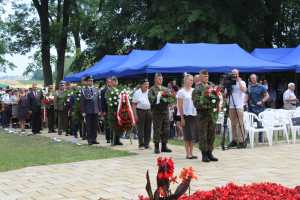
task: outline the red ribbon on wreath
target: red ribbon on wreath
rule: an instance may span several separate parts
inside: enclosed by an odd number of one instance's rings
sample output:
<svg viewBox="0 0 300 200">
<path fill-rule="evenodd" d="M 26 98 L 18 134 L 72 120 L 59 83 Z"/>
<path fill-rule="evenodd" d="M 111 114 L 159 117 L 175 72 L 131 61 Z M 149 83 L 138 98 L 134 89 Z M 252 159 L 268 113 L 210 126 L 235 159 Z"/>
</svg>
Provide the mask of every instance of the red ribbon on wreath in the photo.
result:
<svg viewBox="0 0 300 200">
<path fill-rule="evenodd" d="M 126 93 L 127 92 L 122 92 L 121 94 L 121 98 L 119 100 L 117 114 L 117 118 L 120 123 L 122 121 L 119 115 L 120 109 L 121 111 L 123 104 L 124 99 L 125 101 L 125 105 L 126 103 L 127 108 L 129 108 L 130 115 L 133 117 L 131 118 L 130 119 L 131 124 L 134 124 L 135 122 L 135 121 L 132 109 L 129 103 L 129 99 Z"/>
<path fill-rule="evenodd" d="M 220 100 L 218 104 L 218 111 L 220 111 L 223 104 L 223 97 L 220 91 L 217 87 L 214 88 L 210 87 L 210 90 L 207 92 L 211 93 L 213 91 L 216 93 Z"/>
</svg>

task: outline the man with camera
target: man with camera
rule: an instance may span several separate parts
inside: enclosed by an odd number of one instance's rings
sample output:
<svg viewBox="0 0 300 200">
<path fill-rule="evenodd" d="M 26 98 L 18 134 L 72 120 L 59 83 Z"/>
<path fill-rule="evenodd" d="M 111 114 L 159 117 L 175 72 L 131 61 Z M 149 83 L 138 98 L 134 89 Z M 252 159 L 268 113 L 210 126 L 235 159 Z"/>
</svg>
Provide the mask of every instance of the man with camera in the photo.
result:
<svg viewBox="0 0 300 200">
<path fill-rule="evenodd" d="M 232 73 L 236 75 L 236 78 L 231 78 L 236 81 L 236 84 L 231 86 L 231 93 L 229 101 L 230 102 L 229 107 L 229 117 L 231 121 L 232 131 L 232 141 L 228 146 L 228 148 L 236 147 L 239 148 L 244 148 L 246 147 L 244 143 L 244 136 L 242 136 L 243 130 L 243 126 L 244 108 L 243 110 L 244 103 L 244 99 L 243 94 L 247 91 L 246 84 L 239 76 L 239 70 L 235 69 L 231 71 L 233 72 Z M 239 140 L 239 145 L 237 144 L 238 142 Z"/>
<path fill-rule="evenodd" d="M 269 95 L 265 87 L 257 82 L 257 76 L 254 74 L 253 73 L 250 77 L 252 83 L 253 84 L 249 86 L 246 93 L 246 98 L 245 96 L 244 102 L 246 102 L 249 100 L 248 106 L 249 108 L 249 112 L 251 112 L 257 115 L 258 117 L 259 113 L 263 112 L 265 107 L 264 104 L 269 98 Z M 261 131 L 259 134 L 259 142 L 262 142 L 263 138 L 262 133 Z M 258 126 L 257 128 L 262 128 L 262 125 L 259 121 L 258 123 L 257 122 Z M 258 122 L 257 121 L 256 118 L 254 121 Z"/>
</svg>

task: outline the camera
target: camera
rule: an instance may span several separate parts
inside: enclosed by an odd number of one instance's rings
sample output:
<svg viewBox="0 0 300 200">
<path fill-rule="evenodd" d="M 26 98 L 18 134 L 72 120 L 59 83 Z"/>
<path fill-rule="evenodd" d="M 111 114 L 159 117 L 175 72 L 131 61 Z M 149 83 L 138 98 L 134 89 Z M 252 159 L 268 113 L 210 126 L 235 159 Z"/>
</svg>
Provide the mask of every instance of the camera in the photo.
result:
<svg viewBox="0 0 300 200">
<path fill-rule="evenodd" d="M 224 88 L 231 88 L 233 84 L 234 86 L 235 82 L 233 79 L 233 78 L 237 78 L 237 75 L 231 72 L 229 72 L 224 75 L 223 76 L 223 82 Z"/>
</svg>

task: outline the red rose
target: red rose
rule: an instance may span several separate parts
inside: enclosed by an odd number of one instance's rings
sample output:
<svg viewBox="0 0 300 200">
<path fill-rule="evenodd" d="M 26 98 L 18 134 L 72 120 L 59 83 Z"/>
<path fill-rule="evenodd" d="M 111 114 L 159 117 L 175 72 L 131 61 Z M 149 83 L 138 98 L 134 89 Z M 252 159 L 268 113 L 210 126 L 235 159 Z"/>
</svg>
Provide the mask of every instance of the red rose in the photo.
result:
<svg viewBox="0 0 300 200">
<path fill-rule="evenodd" d="M 206 88 L 207 89 L 209 89 L 208 85 Z"/>
<path fill-rule="evenodd" d="M 209 95 L 209 93 L 206 93 L 207 98 Z"/>
<path fill-rule="evenodd" d="M 132 116 L 131 115 L 131 113 L 128 113 L 128 116 Z M 131 118 L 132 117 L 130 117 L 130 118 Z"/>
<path fill-rule="evenodd" d="M 220 85 L 216 84 L 217 87 Z"/>
<path fill-rule="evenodd" d="M 127 120 L 126 123 L 129 123 L 129 120 Z"/>
<path fill-rule="evenodd" d="M 163 93 L 162 96 L 166 96 L 166 93 Z"/>
<path fill-rule="evenodd" d="M 121 112 L 117 113 L 120 115 L 121 115 Z"/>
<path fill-rule="evenodd" d="M 113 115 L 116 115 L 116 112 L 114 112 Z"/>
<path fill-rule="evenodd" d="M 125 109 L 122 109 L 123 114 L 125 111 Z"/>
<path fill-rule="evenodd" d="M 123 106 L 123 108 L 126 108 L 126 106 Z"/>
<path fill-rule="evenodd" d="M 125 131 L 125 128 L 122 128 L 122 131 Z"/>
<path fill-rule="evenodd" d="M 125 110 L 128 112 L 131 110 L 128 108 Z"/>
<path fill-rule="evenodd" d="M 125 115 L 124 117 L 125 121 L 127 118 Z"/>
<path fill-rule="evenodd" d="M 224 89 L 221 89 L 222 92 L 224 92 Z"/>
<path fill-rule="evenodd" d="M 218 89 L 216 89 L 216 93 L 220 92 L 220 90 Z"/>
<path fill-rule="evenodd" d="M 123 114 L 121 114 L 120 117 L 123 118 Z"/>
<path fill-rule="evenodd" d="M 115 128 L 118 128 L 116 127 L 118 126 L 114 125 Z"/>
<path fill-rule="evenodd" d="M 170 95 L 170 98 L 173 98 L 173 95 Z"/>
<path fill-rule="evenodd" d="M 224 98 L 226 98 L 226 95 L 224 95 Z"/>
<path fill-rule="evenodd" d="M 127 125 L 127 127 L 130 127 L 130 125 Z"/>
<path fill-rule="evenodd" d="M 115 117 L 113 120 L 114 121 L 116 121 Z"/>
<path fill-rule="evenodd" d="M 164 91 L 164 93 L 167 93 L 169 91 Z"/>
<path fill-rule="evenodd" d="M 119 121 L 116 121 L 117 124 L 119 124 Z"/>
<path fill-rule="evenodd" d="M 159 93 L 158 91 L 157 94 Z"/>
<path fill-rule="evenodd" d="M 122 127 L 118 126 L 119 129 Z"/>
</svg>

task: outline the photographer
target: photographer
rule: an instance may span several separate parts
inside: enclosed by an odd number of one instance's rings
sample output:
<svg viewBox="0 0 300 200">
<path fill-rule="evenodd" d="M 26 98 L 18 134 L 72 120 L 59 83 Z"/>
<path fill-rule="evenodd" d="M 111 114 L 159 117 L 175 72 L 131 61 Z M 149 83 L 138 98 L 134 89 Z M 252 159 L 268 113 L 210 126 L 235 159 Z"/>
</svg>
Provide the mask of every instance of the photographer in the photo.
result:
<svg viewBox="0 0 300 200">
<path fill-rule="evenodd" d="M 258 117 L 259 113 L 263 112 L 265 107 L 264 104 L 269 98 L 269 95 L 265 87 L 257 82 L 257 76 L 254 74 L 253 73 L 250 77 L 251 79 L 252 85 L 249 86 L 246 93 L 246 97 L 244 100 L 246 103 L 249 99 L 249 105 L 248 103 L 249 108 L 249 112 L 251 112 L 257 115 Z M 261 131 L 259 134 L 259 142 L 262 142 L 263 138 L 262 133 Z M 262 128 L 262 125 L 259 121 L 258 123 L 258 127 L 256 128 Z M 258 122 L 257 121 L 256 118 L 254 121 Z"/>
<path fill-rule="evenodd" d="M 231 71 L 238 77 L 236 78 L 231 78 L 236 81 L 236 85 L 232 85 L 230 98 L 229 101 L 230 101 L 229 108 L 229 117 L 231 121 L 232 131 L 232 141 L 228 146 L 228 148 L 236 147 L 241 148 L 245 148 L 244 141 L 241 128 L 243 128 L 244 106 L 244 96 L 243 94 L 247 91 L 246 84 L 239 76 L 239 70 L 235 69 Z M 239 146 L 237 143 L 239 140 Z"/>
</svg>

